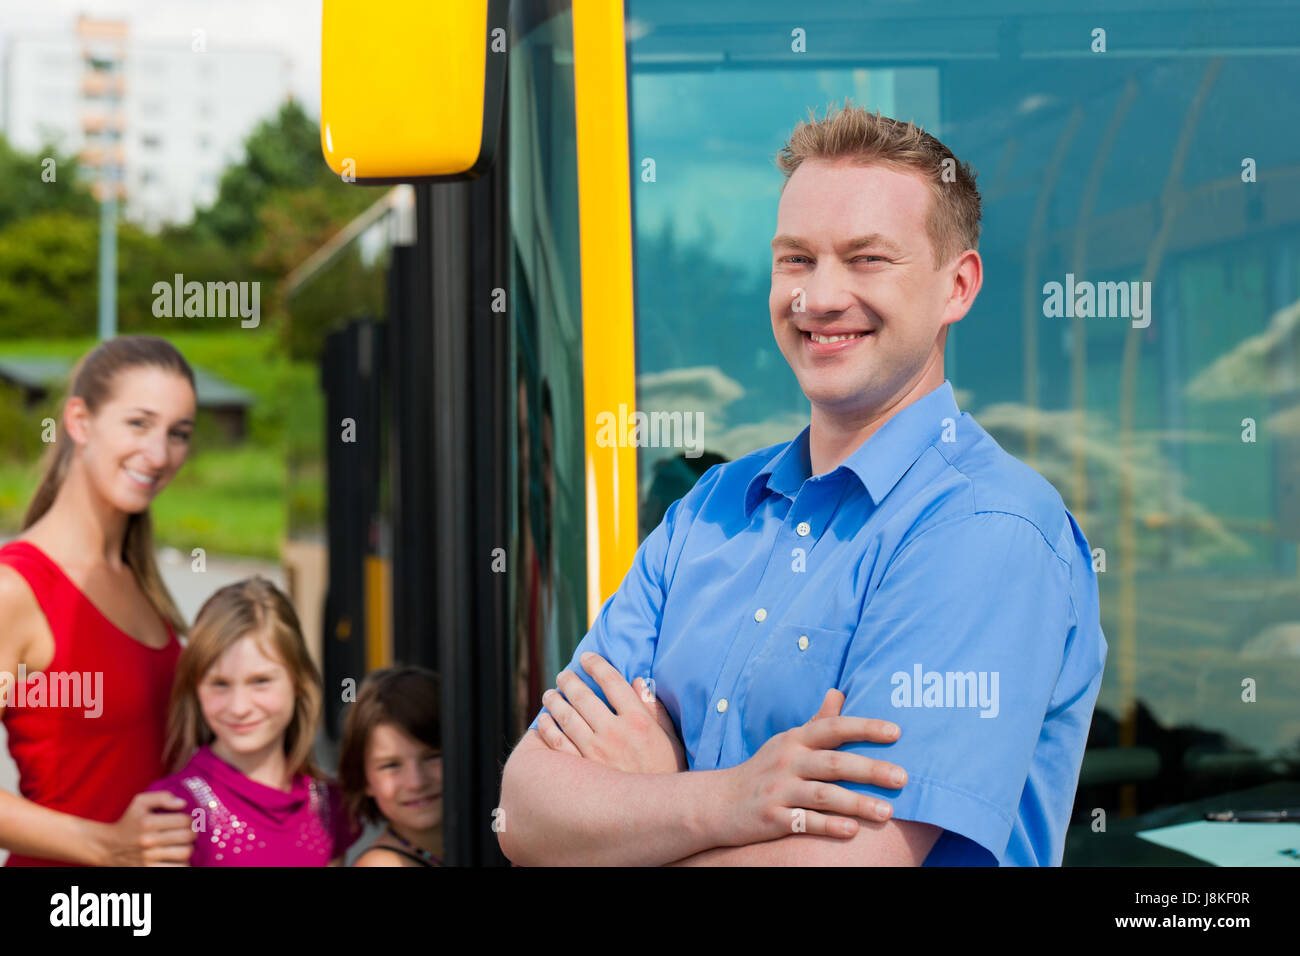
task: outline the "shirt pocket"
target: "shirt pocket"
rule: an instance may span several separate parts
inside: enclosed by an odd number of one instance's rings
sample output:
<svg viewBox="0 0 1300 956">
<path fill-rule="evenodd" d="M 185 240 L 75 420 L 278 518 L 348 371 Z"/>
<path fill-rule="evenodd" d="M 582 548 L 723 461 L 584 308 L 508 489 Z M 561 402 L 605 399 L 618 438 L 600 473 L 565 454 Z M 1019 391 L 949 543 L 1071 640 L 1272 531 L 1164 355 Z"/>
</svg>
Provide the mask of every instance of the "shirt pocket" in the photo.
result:
<svg viewBox="0 0 1300 956">
<path fill-rule="evenodd" d="M 748 755 L 754 753 L 772 736 L 805 723 L 816 713 L 827 691 L 838 683 L 846 652 L 853 635 L 852 631 L 800 625 L 780 625 L 775 627 L 748 666 L 748 679 L 741 697 L 742 729 Z"/>
</svg>

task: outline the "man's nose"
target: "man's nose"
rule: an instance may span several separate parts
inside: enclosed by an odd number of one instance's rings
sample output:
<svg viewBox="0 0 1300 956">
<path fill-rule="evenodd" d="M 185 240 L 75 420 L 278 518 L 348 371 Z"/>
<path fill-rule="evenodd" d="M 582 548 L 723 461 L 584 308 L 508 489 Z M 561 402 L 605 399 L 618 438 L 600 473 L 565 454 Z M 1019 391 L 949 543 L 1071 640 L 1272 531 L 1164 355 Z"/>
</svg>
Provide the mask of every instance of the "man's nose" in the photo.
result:
<svg viewBox="0 0 1300 956">
<path fill-rule="evenodd" d="M 845 271 L 836 264 L 819 262 L 810 275 L 806 276 L 799 288 L 803 290 L 801 295 L 792 295 L 792 311 L 799 312 L 799 304 L 803 306 L 802 313 L 814 316 L 845 311 L 852 306 L 853 297 Z"/>
</svg>

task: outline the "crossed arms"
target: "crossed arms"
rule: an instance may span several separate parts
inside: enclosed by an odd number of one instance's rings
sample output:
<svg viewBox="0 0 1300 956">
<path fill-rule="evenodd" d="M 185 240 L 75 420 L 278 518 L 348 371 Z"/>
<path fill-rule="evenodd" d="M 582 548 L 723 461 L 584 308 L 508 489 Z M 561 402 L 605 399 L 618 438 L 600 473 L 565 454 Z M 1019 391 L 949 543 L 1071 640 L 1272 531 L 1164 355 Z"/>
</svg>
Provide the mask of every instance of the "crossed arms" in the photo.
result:
<svg viewBox="0 0 1300 956">
<path fill-rule="evenodd" d="M 498 834 L 502 852 L 519 865 L 920 865 L 943 830 L 929 824 L 889 819 L 890 804 L 832 783 L 855 780 L 896 790 L 895 765 L 835 749 L 847 741 L 891 742 L 899 732 L 885 721 L 838 716 L 844 695 L 832 689 L 810 722 L 773 737 L 745 763 L 724 770 L 688 771 L 680 743 L 662 703 L 639 694 L 609 662 L 590 653 L 581 662 L 609 700 L 612 710 L 579 677 L 566 671 L 543 699 L 550 712 L 517 744 L 504 769 L 500 804 L 505 825 Z"/>
</svg>

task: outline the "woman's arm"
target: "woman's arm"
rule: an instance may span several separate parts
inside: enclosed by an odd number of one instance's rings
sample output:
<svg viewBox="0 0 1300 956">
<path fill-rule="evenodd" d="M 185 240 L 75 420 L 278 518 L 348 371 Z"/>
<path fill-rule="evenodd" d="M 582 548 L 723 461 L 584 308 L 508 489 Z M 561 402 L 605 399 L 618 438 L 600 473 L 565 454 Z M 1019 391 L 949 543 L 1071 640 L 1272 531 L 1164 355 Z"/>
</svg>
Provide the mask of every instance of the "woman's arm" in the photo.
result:
<svg viewBox="0 0 1300 956">
<path fill-rule="evenodd" d="M 0 846 L 15 854 L 96 866 L 109 865 L 111 856 L 104 831 L 109 825 L 81 818 L 44 807 L 13 793 L 0 790 Z"/>
<path fill-rule="evenodd" d="M 14 854 L 95 865 L 104 862 L 97 858 L 102 836 L 96 832 L 100 824 L 43 807 L 16 794 L 0 790 L 0 846 Z M 14 687 L 19 667 L 26 657 L 39 623 L 33 615 L 41 612 L 22 576 L 6 565 L 0 565 L 0 621 L 6 622 L 0 632 L 0 715 L 10 697 L 10 689 Z"/>
<path fill-rule="evenodd" d="M 171 793 L 139 794 L 116 824 L 101 823 L 44 807 L 16 794 L 0 790 L 0 846 L 15 854 L 96 866 L 183 863 L 188 859 L 194 836 L 190 830 L 188 816 L 182 813 L 155 814 L 153 809 L 182 810 L 186 802 Z M 19 667 L 26 658 L 34 636 L 44 624 L 44 616 L 24 579 L 14 569 L 0 564 L 0 672 L 0 680 L 7 682 L 0 696 L 0 715 Z"/>
</svg>

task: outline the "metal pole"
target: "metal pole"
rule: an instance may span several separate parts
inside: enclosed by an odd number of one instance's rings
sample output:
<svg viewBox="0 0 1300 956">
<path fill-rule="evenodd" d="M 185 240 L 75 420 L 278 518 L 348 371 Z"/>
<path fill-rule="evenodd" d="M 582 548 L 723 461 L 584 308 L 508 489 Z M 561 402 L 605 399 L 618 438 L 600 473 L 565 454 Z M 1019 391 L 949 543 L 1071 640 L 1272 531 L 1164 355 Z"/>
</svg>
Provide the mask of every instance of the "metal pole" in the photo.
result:
<svg viewBox="0 0 1300 956">
<path fill-rule="evenodd" d="M 116 182 L 110 180 L 104 183 L 105 195 L 101 202 L 99 261 L 98 331 L 101 342 L 117 335 L 116 309 L 116 225 L 117 211 Z"/>
</svg>

